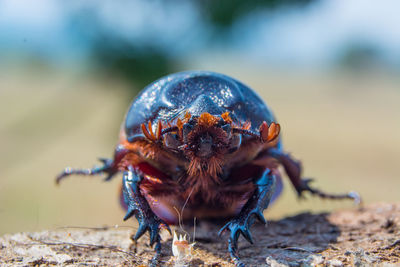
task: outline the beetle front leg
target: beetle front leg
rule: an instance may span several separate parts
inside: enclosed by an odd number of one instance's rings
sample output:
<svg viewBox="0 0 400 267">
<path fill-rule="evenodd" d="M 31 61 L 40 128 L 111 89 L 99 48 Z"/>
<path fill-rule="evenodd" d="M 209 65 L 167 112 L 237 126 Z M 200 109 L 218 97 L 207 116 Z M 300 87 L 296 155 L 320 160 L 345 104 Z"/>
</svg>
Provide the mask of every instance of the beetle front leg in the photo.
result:
<svg viewBox="0 0 400 267">
<path fill-rule="evenodd" d="M 129 166 L 127 171 L 124 172 L 123 177 L 123 193 L 124 201 L 128 208 L 128 210 L 124 218 L 125 221 L 134 215 L 139 223 L 139 227 L 133 239 L 136 242 L 147 230 L 150 235 L 150 246 L 155 245 L 155 255 L 151 261 L 151 265 L 156 266 L 158 263 L 161 253 L 161 238 L 159 232 L 161 228 L 166 228 L 171 233 L 170 227 L 152 211 L 145 197 L 141 194 L 139 185 L 142 179 L 141 174 L 131 166 Z"/>
<path fill-rule="evenodd" d="M 302 196 L 302 193 L 307 191 L 314 195 L 318 196 L 322 198 L 333 199 L 337 200 L 344 199 L 350 199 L 354 200 L 357 204 L 361 202 L 361 199 L 358 193 L 353 191 L 348 193 L 338 194 L 327 193 L 316 188 L 309 186 L 313 179 L 302 179 L 301 176 L 302 167 L 300 162 L 293 159 L 290 155 L 285 153 L 280 149 L 276 148 L 268 149 L 268 155 L 269 155 L 275 158 L 281 163 L 290 179 L 297 192 L 299 196 Z"/>
<path fill-rule="evenodd" d="M 96 166 L 92 168 L 82 169 L 75 169 L 70 167 L 66 167 L 56 178 L 56 184 L 59 184 L 62 180 L 71 175 L 84 175 L 88 176 L 97 175 L 105 173 L 107 174 L 106 181 L 111 180 L 111 179 L 118 171 L 118 170 L 114 168 L 113 160 L 111 159 L 100 158 L 99 160 L 104 164 L 101 166 Z"/>
<path fill-rule="evenodd" d="M 104 174 L 108 175 L 104 179 L 105 181 L 109 181 L 119 172 L 118 165 L 125 156 L 129 151 L 122 145 L 118 145 L 114 153 L 113 159 L 99 158 L 99 160 L 104 164 L 101 166 L 96 166 L 92 168 L 82 169 L 75 169 L 70 167 L 66 167 L 56 178 L 56 184 L 59 184 L 62 180 L 71 175 L 81 175 L 90 176 Z"/>
<path fill-rule="evenodd" d="M 269 169 L 267 169 L 262 176 L 256 182 L 257 189 L 256 190 L 251 197 L 243 207 L 239 214 L 220 229 L 219 234 L 220 235 L 226 230 L 230 231 L 230 236 L 228 242 L 229 246 L 228 247 L 231 258 L 237 266 L 245 266 L 240 260 L 237 250 L 238 249 L 237 245 L 240 234 L 244 236 L 247 241 L 253 244 L 253 240 L 250 232 L 250 228 L 256 219 L 265 224 L 267 223 L 263 215 L 263 210 L 267 208 L 275 188 L 276 179 Z"/>
</svg>

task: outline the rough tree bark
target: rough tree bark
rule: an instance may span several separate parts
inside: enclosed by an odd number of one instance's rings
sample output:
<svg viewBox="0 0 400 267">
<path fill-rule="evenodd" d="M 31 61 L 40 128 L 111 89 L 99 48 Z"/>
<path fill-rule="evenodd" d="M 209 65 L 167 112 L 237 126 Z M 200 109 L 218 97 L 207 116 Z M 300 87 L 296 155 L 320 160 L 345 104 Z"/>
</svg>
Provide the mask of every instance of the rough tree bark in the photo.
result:
<svg viewBox="0 0 400 267">
<path fill-rule="evenodd" d="M 317 214 L 305 213 L 275 221 L 270 221 L 267 226 L 255 225 L 252 229 L 255 245 L 251 245 L 241 238 L 239 247 L 240 255 L 247 266 L 387 266 L 400 266 L 400 203 L 396 204 L 377 204 L 353 210 L 339 211 L 328 214 Z M 137 245 L 137 252 L 129 236 L 136 231 L 126 228 L 105 227 L 93 229 L 70 228 L 32 233 L 22 233 L 6 235 L 0 238 L 0 266 L 20 266 L 51 265 L 74 266 L 78 265 L 93 266 L 145 266 L 153 254 L 152 250 L 148 245 L 148 236 L 143 237 Z M 191 266 L 234 266 L 230 262 L 226 247 L 226 238 L 219 238 L 216 234 L 218 229 L 215 225 L 207 223 L 199 223 L 196 228 L 196 243 L 191 262 Z M 162 266 L 172 266 L 176 263 L 171 251 L 171 238 L 168 234 L 163 237 L 163 251 Z"/>
</svg>

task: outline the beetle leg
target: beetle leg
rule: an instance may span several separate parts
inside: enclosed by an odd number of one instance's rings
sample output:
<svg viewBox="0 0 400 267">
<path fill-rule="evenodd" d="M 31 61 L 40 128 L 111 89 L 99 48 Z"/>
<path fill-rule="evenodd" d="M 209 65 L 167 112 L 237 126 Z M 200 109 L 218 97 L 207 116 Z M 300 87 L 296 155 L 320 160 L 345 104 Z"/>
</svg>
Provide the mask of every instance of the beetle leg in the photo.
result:
<svg viewBox="0 0 400 267">
<path fill-rule="evenodd" d="M 98 175 L 104 173 L 108 174 L 106 175 L 108 176 L 104 179 L 107 181 L 111 180 L 114 175 L 119 171 L 114 167 L 114 162 L 112 159 L 100 158 L 98 159 L 104 164 L 101 166 L 96 166 L 92 168 L 84 169 L 75 169 L 70 167 L 66 167 L 56 178 L 56 184 L 59 184 L 62 180 L 70 175 L 76 174 L 79 175 Z"/>
<path fill-rule="evenodd" d="M 60 181 L 71 175 L 75 174 L 80 175 L 91 175 L 89 176 L 103 174 L 103 173 L 107 174 L 105 181 L 109 181 L 119 172 L 118 165 L 121 161 L 126 155 L 130 151 L 124 147 L 126 146 L 119 144 L 115 150 L 113 159 L 99 158 L 99 159 L 103 164 L 103 166 L 96 166 L 90 169 L 75 169 L 70 167 L 66 167 L 56 178 L 56 184 L 60 184 Z"/>
<path fill-rule="evenodd" d="M 139 223 L 139 227 L 133 239 L 137 241 L 147 230 L 150 235 L 150 246 L 155 245 L 155 255 L 151 261 L 151 265 L 157 265 L 161 254 L 161 240 L 159 232 L 161 228 L 166 228 L 171 233 L 170 227 L 152 211 L 145 197 L 141 194 L 139 185 L 143 177 L 132 166 L 128 166 L 128 170 L 123 173 L 123 193 L 124 201 L 128 208 L 128 210 L 124 218 L 125 221 L 134 215 Z"/>
<path fill-rule="evenodd" d="M 263 215 L 263 210 L 267 208 L 268 206 L 275 188 L 276 178 L 268 168 L 264 173 L 261 178 L 256 181 L 257 188 L 252 196 L 243 207 L 239 214 L 220 229 L 219 234 L 220 236 L 226 230 L 230 231 L 228 243 L 229 244 L 228 248 L 232 261 L 238 266 L 245 266 L 240 260 L 238 253 L 238 239 L 241 233 L 245 239 L 253 245 L 253 239 L 249 229 L 255 221 L 256 218 L 265 225 L 266 221 Z"/>
<path fill-rule="evenodd" d="M 315 188 L 310 186 L 310 182 L 314 179 L 302 179 L 301 176 L 302 167 L 300 162 L 295 160 L 288 154 L 284 153 L 281 149 L 276 148 L 272 148 L 268 150 L 268 155 L 269 155 L 277 159 L 283 166 L 285 170 L 296 190 L 299 197 L 301 197 L 303 192 L 307 191 L 314 195 L 318 196 L 322 198 L 333 199 L 337 200 L 344 199 L 351 199 L 358 204 L 362 201 L 358 193 L 353 191 L 348 193 L 339 194 L 335 194 L 327 193 Z"/>
</svg>

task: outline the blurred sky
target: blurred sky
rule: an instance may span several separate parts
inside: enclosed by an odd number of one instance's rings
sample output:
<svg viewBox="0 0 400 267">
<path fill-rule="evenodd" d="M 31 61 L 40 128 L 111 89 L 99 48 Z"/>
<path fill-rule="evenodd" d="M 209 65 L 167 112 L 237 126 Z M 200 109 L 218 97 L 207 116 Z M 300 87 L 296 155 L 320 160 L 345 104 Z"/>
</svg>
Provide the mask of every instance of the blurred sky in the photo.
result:
<svg viewBox="0 0 400 267">
<path fill-rule="evenodd" d="M 210 31 L 211 26 L 206 14 L 199 7 L 202 1 L 156 1 L 152 0 L 86 1 L 36 0 L 34 4 L 27 5 L 25 0 L 0 0 L 0 55 L 4 57 L 33 53 L 47 59 L 65 62 L 80 62 L 88 58 L 99 31 L 105 32 L 109 35 L 140 45 L 150 45 L 180 59 L 200 53 L 220 52 L 228 50 L 245 58 L 266 65 L 289 67 L 306 67 L 319 68 L 335 64 L 351 48 L 366 49 L 387 65 L 398 68 L 400 64 L 400 17 L 398 13 L 400 2 L 396 0 L 370 1 L 356 0 L 336 0 L 314 1 L 307 5 L 300 7 L 288 5 L 272 9 L 260 7 L 237 18 L 230 29 L 224 33 L 222 41 Z"/>
</svg>

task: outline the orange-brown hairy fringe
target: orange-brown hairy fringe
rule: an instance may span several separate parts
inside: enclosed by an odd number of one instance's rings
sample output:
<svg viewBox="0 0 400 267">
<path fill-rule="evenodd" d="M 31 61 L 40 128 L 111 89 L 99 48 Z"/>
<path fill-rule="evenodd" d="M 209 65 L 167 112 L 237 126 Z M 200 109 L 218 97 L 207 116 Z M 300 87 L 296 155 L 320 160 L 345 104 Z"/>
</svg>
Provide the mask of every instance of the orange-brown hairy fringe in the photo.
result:
<svg viewBox="0 0 400 267">
<path fill-rule="evenodd" d="M 211 158 L 208 162 L 207 160 L 208 169 L 207 171 L 202 168 L 202 162 L 198 159 L 193 159 L 190 164 L 188 170 L 188 175 L 185 182 L 185 187 L 191 190 L 193 195 L 202 194 L 204 201 L 208 202 L 215 198 L 215 191 L 209 189 L 221 183 L 216 174 L 221 172 L 221 166 L 219 161 L 215 158 Z"/>
<path fill-rule="evenodd" d="M 184 116 L 184 121 L 187 122 L 190 120 L 191 116 L 192 115 L 188 112 L 186 112 Z"/>
<path fill-rule="evenodd" d="M 221 168 L 222 161 L 223 160 L 218 157 L 218 155 L 212 157 L 206 161 L 204 161 L 201 159 L 194 157 L 190 162 L 187 173 L 191 177 L 195 177 L 200 176 L 205 177 L 205 176 L 209 177 L 217 183 L 219 182 L 218 176 L 222 171 L 222 166 Z M 205 164 L 207 167 L 207 169 L 204 168 Z"/>
<path fill-rule="evenodd" d="M 210 114 L 210 113 L 205 112 L 201 114 L 198 120 L 198 126 L 202 126 L 209 127 L 213 126 L 217 123 L 219 119 L 216 117 Z"/>
<path fill-rule="evenodd" d="M 230 125 L 233 121 L 229 115 L 229 112 L 224 112 L 226 113 L 221 114 L 222 119 L 227 123 L 230 123 Z"/>
<path fill-rule="evenodd" d="M 158 121 L 157 126 L 156 124 L 156 129 L 155 133 L 153 132 L 151 120 L 148 123 L 148 128 L 146 128 L 146 126 L 143 122 L 141 125 L 141 129 L 146 138 L 151 141 L 154 142 L 158 141 L 161 137 L 162 129 L 163 129 L 163 125 L 161 121 Z"/>
<path fill-rule="evenodd" d="M 184 124 L 180 118 L 178 118 L 176 123 L 177 127 L 181 130 L 183 126 L 183 124 Z"/>
<path fill-rule="evenodd" d="M 249 130 L 251 127 L 251 122 L 250 121 L 246 121 L 242 126 L 242 129 Z"/>
<path fill-rule="evenodd" d="M 119 163 L 118 165 L 118 169 L 121 171 L 123 171 L 127 170 L 129 166 L 134 166 L 141 162 L 142 161 L 138 155 L 134 153 L 127 153 L 122 159 Z"/>
<path fill-rule="evenodd" d="M 149 158 L 153 159 L 159 150 L 158 146 L 145 140 L 139 140 L 132 143 L 131 143 L 126 140 L 120 143 L 123 147 L 124 147 L 129 150 L 140 158 Z"/>
<path fill-rule="evenodd" d="M 199 158 L 195 156 L 195 152 L 190 150 L 186 152 L 188 157 L 190 161 L 187 171 L 186 186 L 193 189 L 194 194 L 201 192 L 206 200 L 212 198 L 209 188 L 216 185 L 220 183 L 220 180 L 218 176 L 222 173 L 222 168 L 224 151 L 216 148 L 215 153 L 212 157 L 205 159 Z M 188 137 L 190 143 L 195 141 L 197 136 L 203 132 L 209 132 L 213 133 L 214 140 L 219 143 L 226 144 L 230 141 L 227 138 L 227 134 L 222 129 L 212 126 L 213 127 L 208 127 L 203 124 L 199 125 L 191 132 Z"/>
<path fill-rule="evenodd" d="M 145 125 L 145 124 L 142 123 L 141 125 L 141 129 L 143 133 L 148 140 L 154 141 L 152 138 L 152 136 L 147 129 Z M 151 127 L 149 130 L 151 131 Z"/>
<path fill-rule="evenodd" d="M 250 121 L 246 121 L 243 123 L 233 123 L 233 128 L 245 130 L 250 130 L 251 126 L 251 122 Z"/>
</svg>

